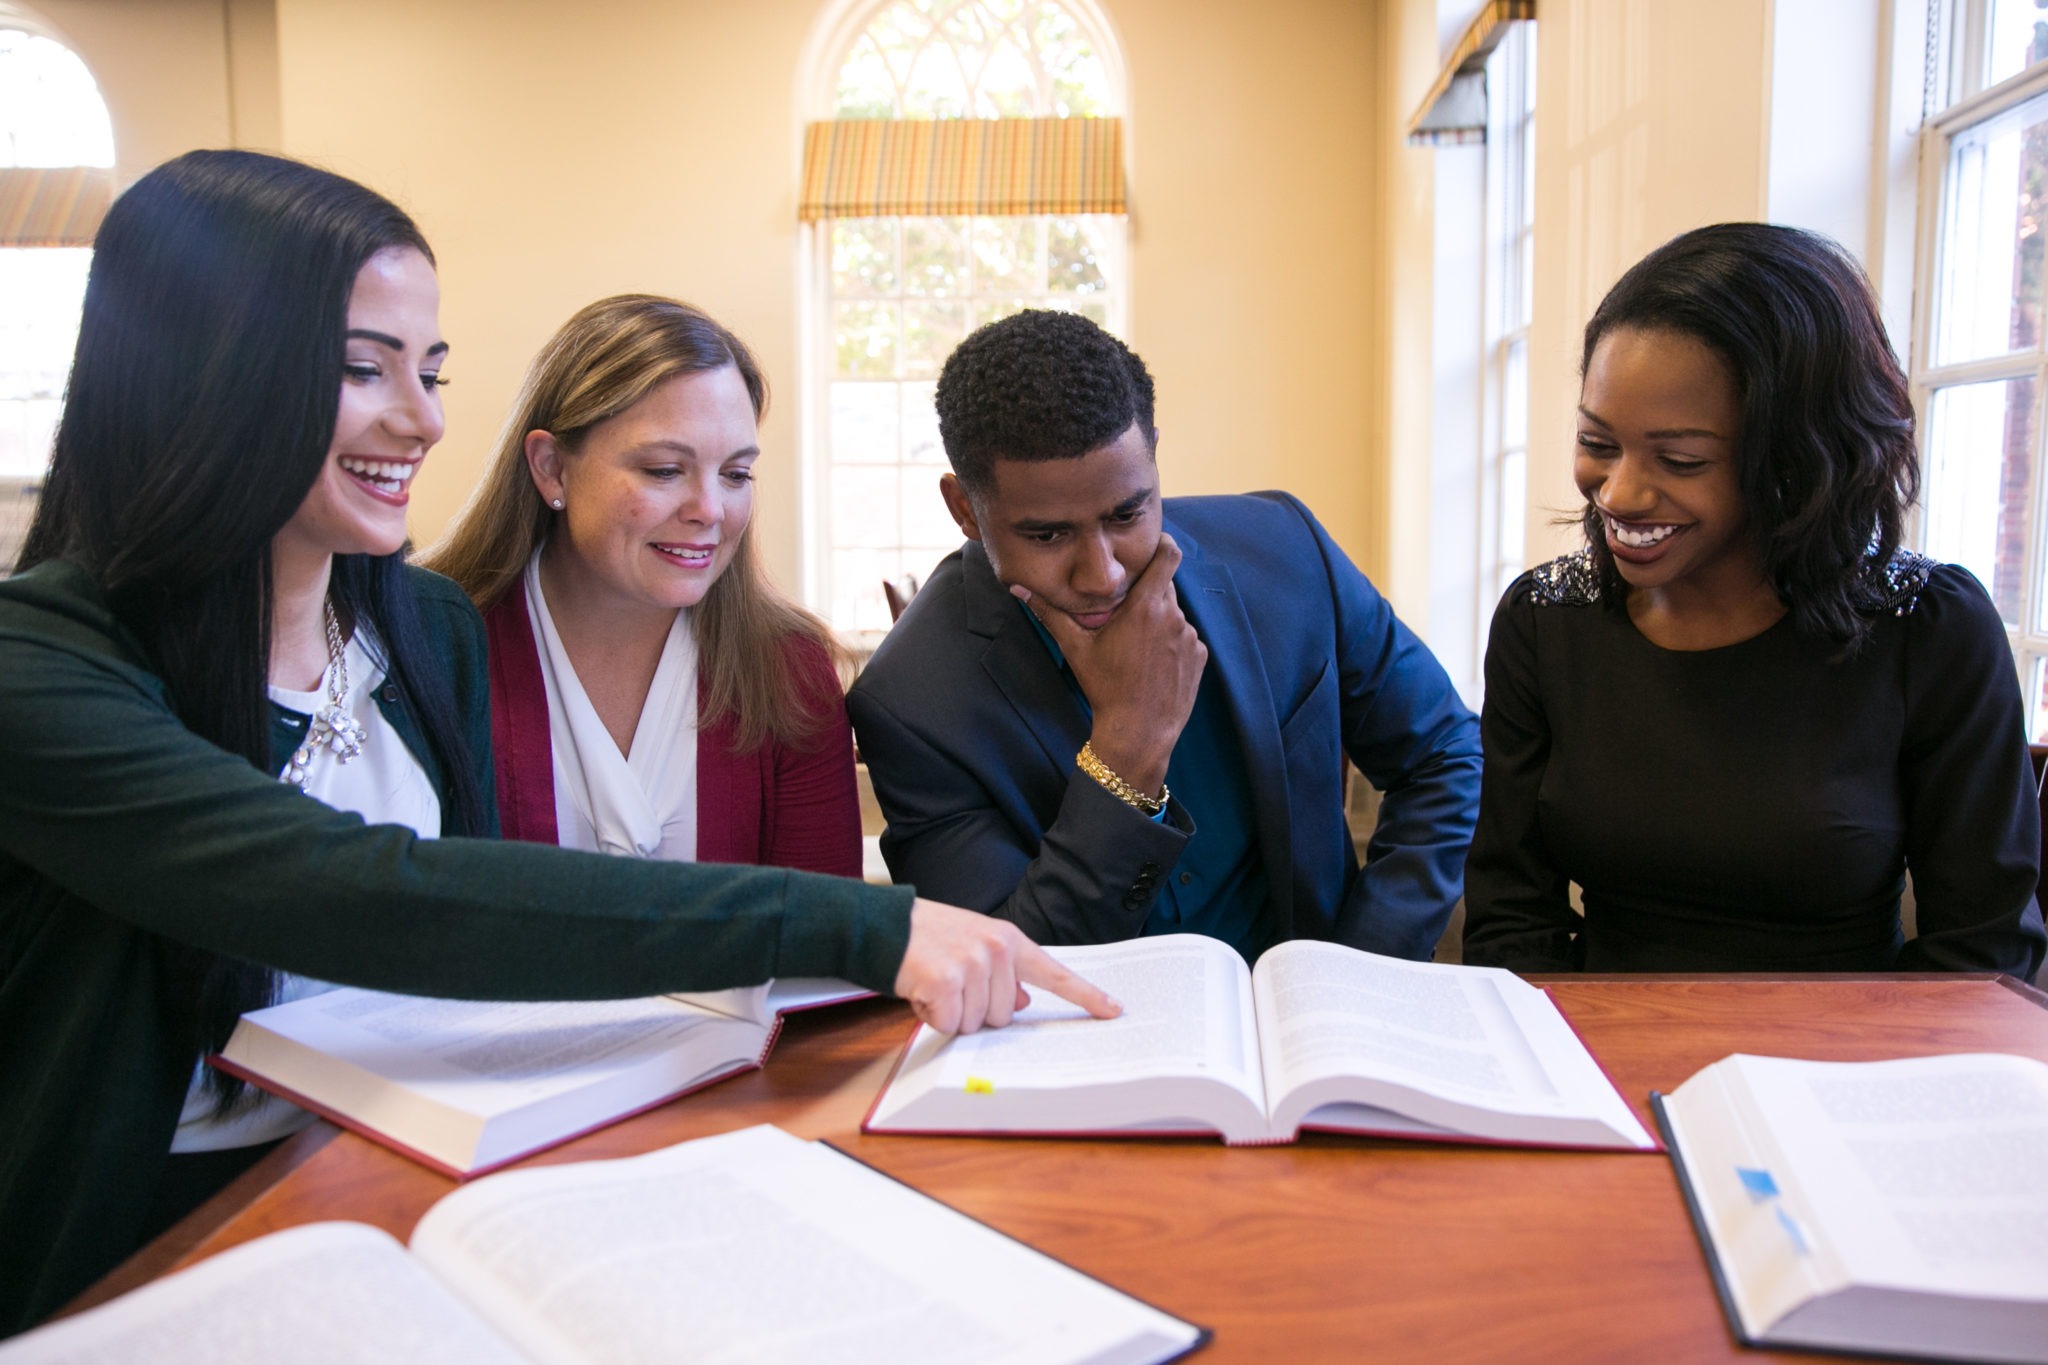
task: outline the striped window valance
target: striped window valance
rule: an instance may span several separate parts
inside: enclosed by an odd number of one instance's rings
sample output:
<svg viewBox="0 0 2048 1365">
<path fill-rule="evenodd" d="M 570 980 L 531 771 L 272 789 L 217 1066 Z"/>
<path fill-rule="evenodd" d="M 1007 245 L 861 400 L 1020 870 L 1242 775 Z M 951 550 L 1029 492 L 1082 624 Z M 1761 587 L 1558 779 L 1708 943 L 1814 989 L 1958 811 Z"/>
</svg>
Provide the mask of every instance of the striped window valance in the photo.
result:
<svg viewBox="0 0 2048 1365">
<path fill-rule="evenodd" d="M 0 247 L 59 247 L 91 245 L 103 217 L 114 198 L 114 171 L 106 167 L 0 167 Z"/>
<path fill-rule="evenodd" d="M 1046 118 L 906 120 L 835 120 L 807 126 L 799 217 L 806 222 L 832 217 L 1072 214 L 1118 214 L 1126 212 L 1120 118 Z"/>
<path fill-rule="evenodd" d="M 1505 36 L 1510 22 L 1536 20 L 1536 0 L 1488 0 L 1447 56 L 1444 67 L 1408 124 L 1407 140 L 1410 145 L 1452 145 L 1485 141 L 1486 122 L 1485 62 Z"/>
</svg>

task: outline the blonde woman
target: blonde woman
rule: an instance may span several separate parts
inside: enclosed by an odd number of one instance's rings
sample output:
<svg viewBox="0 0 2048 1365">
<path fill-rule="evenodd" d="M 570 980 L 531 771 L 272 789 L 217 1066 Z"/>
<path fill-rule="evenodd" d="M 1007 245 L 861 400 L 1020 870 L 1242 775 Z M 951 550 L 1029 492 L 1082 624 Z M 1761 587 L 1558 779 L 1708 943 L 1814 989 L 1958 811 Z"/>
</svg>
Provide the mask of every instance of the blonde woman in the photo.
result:
<svg viewBox="0 0 2048 1365">
<path fill-rule="evenodd" d="M 746 345 L 702 311 L 670 299 L 628 294 L 595 302 L 571 318 L 532 363 L 482 487 L 426 563 L 458 581 L 484 613 L 488 629 L 498 799 L 506 837 L 646 858 L 777 865 L 857 877 L 862 865 L 852 745 L 828 629 L 777 593 L 759 569 L 749 532 L 766 381 Z"/>
</svg>

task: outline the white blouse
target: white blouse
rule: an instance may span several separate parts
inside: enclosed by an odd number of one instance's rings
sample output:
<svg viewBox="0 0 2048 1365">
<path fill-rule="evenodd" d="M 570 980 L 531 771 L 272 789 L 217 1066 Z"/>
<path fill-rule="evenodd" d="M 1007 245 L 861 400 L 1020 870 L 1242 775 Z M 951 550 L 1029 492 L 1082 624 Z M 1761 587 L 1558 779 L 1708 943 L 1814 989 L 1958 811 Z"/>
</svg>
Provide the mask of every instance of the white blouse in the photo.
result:
<svg viewBox="0 0 2048 1365">
<path fill-rule="evenodd" d="M 439 797 L 419 762 L 376 704 L 375 693 L 388 671 L 375 640 L 360 628 L 345 647 L 344 658 L 350 685 L 342 705 L 364 730 L 361 754 L 344 766 L 325 748 L 312 759 L 303 791 L 337 809 L 357 813 L 368 822 L 406 825 L 425 838 L 437 837 L 442 827 Z M 256 1091 L 230 1114 L 215 1116 L 213 1095 L 206 1088 L 203 1061 L 195 1070 L 170 1150 L 175 1154 L 227 1149 L 267 1142 L 294 1133 L 311 1122 L 314 1115 L 269 1093 Z M 268 690 L 271 701 L 305 717 L 327 703 L 327 677 L 324 673 L 315 689 L 303 692 L 272 686 Z M 276 1004 L 334 989 L 331 983 L 286 973 L 278 977 Z"/>
<path fill-rule="evenodd" d="M 622 754 L 594 708 L 558 634 L 541 586 L 538 552 L 525 570 L 526 599 L 548 700 L 558 841 L 564 847 L 619 855 L 694 862 L 697 849 L 697 654 L 689 610 L 678 611 L 637 723 L 629 754 Z"/>
</svg>

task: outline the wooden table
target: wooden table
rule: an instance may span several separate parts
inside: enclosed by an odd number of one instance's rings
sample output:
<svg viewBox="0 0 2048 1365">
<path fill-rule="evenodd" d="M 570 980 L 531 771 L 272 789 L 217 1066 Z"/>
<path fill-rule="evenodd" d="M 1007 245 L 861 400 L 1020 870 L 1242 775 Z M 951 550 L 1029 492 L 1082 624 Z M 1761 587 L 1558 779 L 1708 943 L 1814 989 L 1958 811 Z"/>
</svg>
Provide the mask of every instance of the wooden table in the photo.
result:
<svg viewBox="0 0 2048 1365">
<path fill-rule="evenodd" d="M 1207 1141 L 862 1137 L 858 1125 L 911 1027 L 906 1007 L 878 1000 L 790 1018 L 768 1067 L 531 1159 L 534 1163 L 608 1158 L 762 1121 L 822 1139 L 992 1225 L 1217 1334 L 1202 1360 L 1812 1360 L 1741 1351 L 1729 1335 L 1667 1160 L 1659 1155 L 1521 1151 L 1312 1135 L 1296 1146 L 1231 1150 Z M 2048 1059 L 2048 996 L 1997 977 L 1782 978 L 1579 977 L 1550 980 L 1555 997 L 1647 1125 L 1647 1092 L 1668 1089 L 1735 1050 L 1837 1061 L 1993 1049 Z M 97 1301 L 173 1268 L 282 1227 L 337 1216 L 377 1224 L 402 1237 L 452 1182 L 376 1145 L 323 1124 L 304 1133 L 103 1282 L 80 1303 Z"/>
</svg>

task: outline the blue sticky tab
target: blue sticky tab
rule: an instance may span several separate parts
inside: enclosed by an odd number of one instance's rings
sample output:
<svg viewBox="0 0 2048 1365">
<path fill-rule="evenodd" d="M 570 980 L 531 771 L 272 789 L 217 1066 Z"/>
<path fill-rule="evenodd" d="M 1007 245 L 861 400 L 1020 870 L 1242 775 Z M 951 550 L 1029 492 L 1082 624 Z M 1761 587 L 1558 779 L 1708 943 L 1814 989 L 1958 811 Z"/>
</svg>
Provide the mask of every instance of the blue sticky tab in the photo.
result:
<svg viewBox="0 0 2048 1365">
<path fill-rule="evenodd" d="M 1736 1173 L 1744 1189 L 1754 1204 L 1779 1196 L 1779 1190 L 1769 1172 L 1761 1169 L 1737 1167 Z"/>
<path fill-rule="evenodd" d="M 1776 1206 L 1774 1210 L 1777 1221 L 1790 1240 L 1797 1254 L 1804 1256 L 1809 1254 L 1809 1247 L 1801 1229 L 1795 1221 L 1787 1214 L 1782 1206 Z"/>
</svg>

